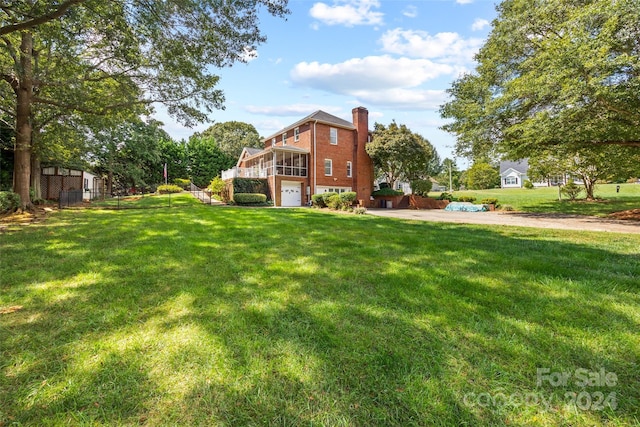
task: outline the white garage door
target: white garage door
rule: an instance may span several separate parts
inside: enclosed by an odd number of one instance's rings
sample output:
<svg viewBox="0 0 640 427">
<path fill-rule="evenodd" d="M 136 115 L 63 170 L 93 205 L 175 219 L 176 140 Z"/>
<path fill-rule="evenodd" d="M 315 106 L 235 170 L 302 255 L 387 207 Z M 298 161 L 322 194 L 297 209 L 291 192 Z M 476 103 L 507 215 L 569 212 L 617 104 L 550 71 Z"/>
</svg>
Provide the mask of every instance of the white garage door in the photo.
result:
<svg viewBox="0 0 640 427">
<path fill-rule="evenodd" d="M 301 184 L 293 182 L 281 182 L 281 206 L 301 206 Z"/>
</svg>

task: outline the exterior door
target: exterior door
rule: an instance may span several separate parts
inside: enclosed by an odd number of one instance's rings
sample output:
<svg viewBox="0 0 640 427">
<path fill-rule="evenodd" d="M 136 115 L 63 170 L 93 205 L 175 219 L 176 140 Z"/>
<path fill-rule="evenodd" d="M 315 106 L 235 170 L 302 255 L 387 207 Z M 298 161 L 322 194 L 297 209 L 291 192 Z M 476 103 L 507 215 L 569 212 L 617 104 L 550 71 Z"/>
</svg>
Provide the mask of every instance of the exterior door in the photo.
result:
<svg viewBox="0 0 640 427">
<path fill-rule="evenodd" d="M 297 182 L 281 182 L 281 206 L 287 206 L 291 207 L 296 206 L 301 206 L 302 197 L 301 190 L 301 184 Z"/>
</svg>

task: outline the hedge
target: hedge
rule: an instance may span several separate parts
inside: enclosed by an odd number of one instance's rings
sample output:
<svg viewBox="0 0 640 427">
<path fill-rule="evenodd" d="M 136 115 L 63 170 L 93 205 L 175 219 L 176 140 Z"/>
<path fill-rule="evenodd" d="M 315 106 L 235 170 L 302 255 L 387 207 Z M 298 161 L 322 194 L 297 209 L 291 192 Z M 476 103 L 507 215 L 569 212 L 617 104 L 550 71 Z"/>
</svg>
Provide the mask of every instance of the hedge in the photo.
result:
<svg viewBox="0 0 640 427">
<path fill-rule="evenodd" d="M 171 184 L 167 184 L 169 185 L 161 185 L 157 187 L 157 193 L 162 194 L 179 193 L 183 191 L 183 189 L 177 185 Z"/>
<path fill-rule="evenodd" d="M 259 193 L 234 193 L 234 202 L 239 205 L 246 204 L 262 204 L 266 203 L 267 199 L 266 195 Z"/>
<path fill-rule="evenodd" d="M 390 188 L 382 188 L 378 190 L 377 190 L 372 193 L 372 196 L 399 196 L 404 195 L 404 191 L 397 191 Z"/>
</svg>

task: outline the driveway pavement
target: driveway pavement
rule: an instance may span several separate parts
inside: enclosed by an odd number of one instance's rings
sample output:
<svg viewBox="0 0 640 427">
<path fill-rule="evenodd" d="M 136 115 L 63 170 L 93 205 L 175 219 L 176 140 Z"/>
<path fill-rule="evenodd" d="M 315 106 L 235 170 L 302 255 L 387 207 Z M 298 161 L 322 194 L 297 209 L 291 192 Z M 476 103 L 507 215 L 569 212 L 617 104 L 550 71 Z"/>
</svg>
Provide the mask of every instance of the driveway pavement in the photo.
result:
<svg viewBox="0 0 640 427">
<path fill-rule="evenodd" d="M 436 209 L 430 210 L 396 209 L 368 209 L 367 212 L 372 215 L 404 219 L 463 224 L 477 224 L 501 226 L 514 226 L 556 229 L 594 231 L 640 234 L 640 222 L 608 219 L 604 218 L 589 216 L 508 212 L 453 212 Z"/>
</svg>

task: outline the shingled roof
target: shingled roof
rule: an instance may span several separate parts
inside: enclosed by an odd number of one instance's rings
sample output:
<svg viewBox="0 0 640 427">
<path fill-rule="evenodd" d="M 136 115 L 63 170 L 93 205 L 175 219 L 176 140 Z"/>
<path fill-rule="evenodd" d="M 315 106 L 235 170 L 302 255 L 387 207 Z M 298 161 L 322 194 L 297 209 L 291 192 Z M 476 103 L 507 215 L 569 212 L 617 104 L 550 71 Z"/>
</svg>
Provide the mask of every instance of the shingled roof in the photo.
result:
<svg viewBox="0 0 640 427">
<path fill-rule="evenodd" d="M 527 173 L 529 167 L 528 163 L 528 159 L 522 159 L 524 160 L 512 161 L 500 161 L 500 175 L 509 169 L 512 169 L 518 172 L 523 173 Z"/>
<path fill-rule="evenodd" d="M 355 130 L 355 126 L 350 122 L 328 113 L 318 109 L 317 111 L 294 123 L 284 128 L 263 140 L 267 141 L 308 122 L 317 122 L 332 125 L 339 127 Z"/>
</svg>

